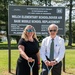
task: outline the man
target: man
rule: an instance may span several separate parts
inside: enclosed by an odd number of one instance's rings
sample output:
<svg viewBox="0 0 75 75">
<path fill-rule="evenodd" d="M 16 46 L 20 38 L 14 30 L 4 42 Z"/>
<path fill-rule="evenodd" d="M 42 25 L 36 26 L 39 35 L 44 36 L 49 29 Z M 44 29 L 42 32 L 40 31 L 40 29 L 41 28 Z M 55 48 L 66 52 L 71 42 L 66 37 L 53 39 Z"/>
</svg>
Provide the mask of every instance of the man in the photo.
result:
<svg viewBox="0 0 75 75">
<path fill-rule="evenodd" d="M 42 66 L 43 72 L 42 70 L 42 75 L 48 75 L 48 69 L 49 67 L 49 70 L 52 65 L 53 67 L 51 71 L 52 75 L 61 75 L 61 70 L 62 64 L 61 60 L 63 59 L 65 52 L 65 50 L 64 39 L 59 36 L 57 36 L 58 28 L 58 26 L 54 24 L 52 24 L 48 27 L 48 31 L 50 36 L 47 37 L 43 39 L 42 44 L 40 49 L 40 53 L 42 60 Z"/>
</svg>

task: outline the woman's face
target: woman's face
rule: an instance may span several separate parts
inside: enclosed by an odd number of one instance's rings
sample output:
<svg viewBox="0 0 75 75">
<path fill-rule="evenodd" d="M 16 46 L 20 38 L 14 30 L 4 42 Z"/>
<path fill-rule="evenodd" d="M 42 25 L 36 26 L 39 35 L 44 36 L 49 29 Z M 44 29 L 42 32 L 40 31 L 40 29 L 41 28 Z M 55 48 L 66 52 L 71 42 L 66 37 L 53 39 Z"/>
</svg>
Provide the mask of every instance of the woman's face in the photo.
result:
<svg viewBox="0 0 75 75">
<path fill-rule="evenodd" d="M 28 27 L 26 30 L 27 34 L 28 37 L 32 37 L 34 34 L 34 29 L 32 27 Z"/>
</svg>

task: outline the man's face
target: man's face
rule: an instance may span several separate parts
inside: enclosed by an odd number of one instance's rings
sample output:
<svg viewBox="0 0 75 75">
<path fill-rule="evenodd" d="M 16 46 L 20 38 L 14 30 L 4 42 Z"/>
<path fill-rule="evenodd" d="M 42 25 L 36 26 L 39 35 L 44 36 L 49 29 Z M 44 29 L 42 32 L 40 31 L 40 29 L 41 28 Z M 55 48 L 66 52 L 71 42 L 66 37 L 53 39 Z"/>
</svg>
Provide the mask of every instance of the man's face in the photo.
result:
<svg viewBox="0 0 75 75">
<path fill-rule="evenodd" d="M 58 32 L 56 27 L 55 26 L 51 26 L 49 29 L 49 33 L 52 38 L 54 38 L 56 36 L 57 32 Z"/>
</svg>

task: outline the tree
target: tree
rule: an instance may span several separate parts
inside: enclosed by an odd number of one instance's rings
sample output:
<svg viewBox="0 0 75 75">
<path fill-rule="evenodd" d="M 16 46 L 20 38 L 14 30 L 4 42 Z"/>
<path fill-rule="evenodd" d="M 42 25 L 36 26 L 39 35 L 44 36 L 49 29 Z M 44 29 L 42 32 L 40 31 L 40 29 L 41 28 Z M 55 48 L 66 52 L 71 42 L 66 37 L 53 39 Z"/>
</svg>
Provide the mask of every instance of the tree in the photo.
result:
<svg viewBox="0 0 75 75">
<path fill-rule="evenodd" d="M 47 5 L 48 6 L 52 5 L 53 6 L 57 6 L 55 5 L 61 6 L 64 4 L 65 4 L 64 7 L 65 5 L 66 9 L 70 10 L 68 9 L 70 8 L 66 7 L 66 6 L 69 1 L 67 0 L 0 0 L 0 24 L 4 24 L 6 27 L 6 31 L 8 36 L 8 4 L 21 5 L 27 5 L 38 6 L 42 6 Z M 74 1 L 75 3 L 75 0 L 73 0 L 72 4 Z M 55 2 L 55 4 L 52 3 Z M 60 2 L 60 5 L 59 4 Z M 69 19 L 69 18 L 68 17 L 68 19 Z"/>
<path fill-rule="evenodd" d="M 72 25 L 72 33 L 73 43 L 75 43 L 75 22 L 73 22 Z"/>
<path fill-rule="evenodd" d="M 0 0 L 0 24 L 6 24 L 7 20 L 7 16 L 8 18 L 7 13 L 8 15 L 7 10 L 7 0 L 2 1 L 4 0 Z"/>
<path fill-rule="evenodd" d="M 6 29 L 4 30 L 7 32 L 7 36 L 8 34 L 7 30 L 8 32 L 8 8 L 7 10 L 8 5 L 8 1 L 6 0 L 0 0 L 0 26 L 3 25 L 5 25 Z"/>
</svg>

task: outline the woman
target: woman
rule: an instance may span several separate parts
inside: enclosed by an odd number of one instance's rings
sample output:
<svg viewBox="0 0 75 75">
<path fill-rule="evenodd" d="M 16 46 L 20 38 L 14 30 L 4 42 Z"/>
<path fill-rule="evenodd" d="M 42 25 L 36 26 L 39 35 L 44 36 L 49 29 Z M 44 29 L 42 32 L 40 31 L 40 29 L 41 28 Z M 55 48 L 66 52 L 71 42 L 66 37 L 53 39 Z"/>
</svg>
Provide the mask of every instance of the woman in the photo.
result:
<svg viewBox="0 0 75 75">
<path fill-rule="evenodd" d="M 39 71 L 38 67 L 39 69 L 38 65 L 40 64 L 40 57 L 39 48 L 39 44 L 37 39 L 35 30 L 33 26 L 29 25 L 27 25 L 24 30 L 22 34 L 20 41 L 19 39 L 18 47 L 20 54 L 20 55 L 17 62 L 16 75 L 30 75 L 30 69 L 28 63 L 29 62 L 34 62 L 35 60 L 35 63 L 33 69 L 33 75 L 38 75 L 38 69 Z"/>
</svg>

